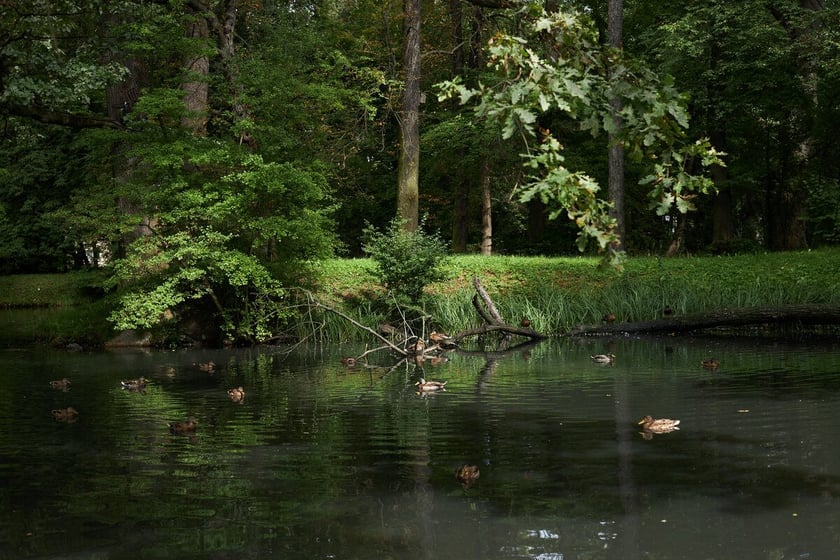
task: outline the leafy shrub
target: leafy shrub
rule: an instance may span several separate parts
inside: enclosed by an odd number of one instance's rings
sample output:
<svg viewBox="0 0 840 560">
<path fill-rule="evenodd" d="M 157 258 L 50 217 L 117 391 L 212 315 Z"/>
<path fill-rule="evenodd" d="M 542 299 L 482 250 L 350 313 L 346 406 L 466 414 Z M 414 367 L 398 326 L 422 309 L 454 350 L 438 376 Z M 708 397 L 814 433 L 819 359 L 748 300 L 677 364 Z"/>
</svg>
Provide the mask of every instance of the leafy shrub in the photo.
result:
<svg viewBox="0 0 840 560">
<path fill-rule="evenodd" d="M 445 243 L 435 234 L 424 232 L 425 220 L 422 219 L 417 231 L 406 231 L 403 226 L 405 222 L 399 218 L 392 220 L 384 232 L 380 232 L 370 225 L 366 226 L 363 233 L 363 249 L 374 261 L 382 283 L 396 294 L 407 297 L 412 303 L 418 302 L 422 296 L 424 287 L 432 283 L 443 280 L 445 276 L 442 269 L 446 261 L 447 251 Z"/>
<path fill-rule="evenodd" d="M 254 343 L 270 337 L 289 313 L 284 304 L 287 282 L 300 281 L 306 262 L 331 255 L 334 240 L 326 180 L 318 171 L 298 164 L 267 162 L 261 156 L 241 151 L 237 147 L 206 139 L 185 137 L 180 145 L 183 152 L 173 155 L 170 143 L 149 141 L 133 151 L 144 164 L 138 167 L 132 178 L 136 223 L 149 223 L 148 234 L 137 238 L 127 247 L 125 257 L 115 261 L 110 287 L 119 287 L 119 304 L 110 318 L 117 329 L 157 327 L 169 311 L 180 317 L 212 314 L 207 320 L 217 326 L 227 341 Z"/>
</svg>

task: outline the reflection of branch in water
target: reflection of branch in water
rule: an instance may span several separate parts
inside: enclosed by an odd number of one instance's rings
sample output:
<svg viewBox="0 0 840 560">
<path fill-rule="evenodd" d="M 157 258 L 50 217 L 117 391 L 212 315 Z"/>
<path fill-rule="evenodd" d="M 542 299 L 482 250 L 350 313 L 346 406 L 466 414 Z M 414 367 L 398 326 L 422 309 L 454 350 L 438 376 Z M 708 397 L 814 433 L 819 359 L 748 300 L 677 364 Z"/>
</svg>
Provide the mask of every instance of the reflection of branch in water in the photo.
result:
<svg viewBox="0 0 840 560">
<path fill-rule="evenodd" d="M 495 372 L 498 362 L 498 358 L 488 358 L 483 368 L 481 369 L 477 384 L 477 393 L 482 393 Z"/>
</svg>

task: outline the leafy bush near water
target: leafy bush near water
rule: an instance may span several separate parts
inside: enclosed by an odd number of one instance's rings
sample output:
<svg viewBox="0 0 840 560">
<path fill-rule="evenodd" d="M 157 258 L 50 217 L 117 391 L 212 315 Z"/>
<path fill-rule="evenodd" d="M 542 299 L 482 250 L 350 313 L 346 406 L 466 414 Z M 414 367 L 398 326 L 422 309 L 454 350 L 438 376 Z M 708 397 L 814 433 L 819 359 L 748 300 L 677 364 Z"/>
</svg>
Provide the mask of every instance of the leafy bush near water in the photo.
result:
<svg viewBox="0 0 840 560">
<path fill-rule="evenodd" d="M 447 253 L 446 245 L 438 236 L 424 231 L 423 221 L 416 231 L 405 231 L 401 220 L 392 220 L 385 231 L 381 232 L 369 225 L 364 230 L 364 250 L 375 262 L 382 284 L 396 294 L 405 296 L 413 303 L 417 303 L 422 297 L 424 288 L 430 284 L 444 279 L 443 268 Z"/>
</svg>

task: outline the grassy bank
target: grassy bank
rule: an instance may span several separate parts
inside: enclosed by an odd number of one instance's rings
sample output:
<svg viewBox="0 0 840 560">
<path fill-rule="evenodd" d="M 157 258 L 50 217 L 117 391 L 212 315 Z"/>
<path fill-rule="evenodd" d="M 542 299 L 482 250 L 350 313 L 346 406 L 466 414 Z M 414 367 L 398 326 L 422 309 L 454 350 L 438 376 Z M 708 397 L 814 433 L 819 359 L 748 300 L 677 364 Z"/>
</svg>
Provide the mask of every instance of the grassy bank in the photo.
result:
<svg viewBox="0 0 840 560">
<path fill-rule="evenodd" d="M 434 327 L 454 332 L 477 325 L 478 318 L 470 302 L 474 294 L 472 279 L 478 277 L 507 321 L 516 322 L 526 315 L 538 331 L 559 334 L 580 323 L 597 323 L 605 313 L 614 313 L 618 321 L 638 321 L 660 317 L 666 305 L 678 315 L 723 308 L 801 303 L 840 304 L 840 249 L 724 257 L 690 257 L 671 259 L 637 257 L 627 260 L 623 272 L 600 269 L 595 258 L 494 257 L 454 256 L 446 267 L 447 280 L 429 286 L 422 310 Z M 96 287 L 103 277 L 96 273 L 76 273 L 60 275 L 33 275 L 0 277 L 0 308 L 43 308 L 49 310 L 24 329 L 0 322 L 0 341 L 19 338 L 41 341 L 102 339 L 112 334 L 105 318 L 109 310 L 109 300 L 97 298 Z M 367 259 L 334 259 L 319 264 L 315 295 L 322 302 L 339 307 L 369 326 L 392 318 L 398 311 L 384 288 L 378 284 L 373 263 Z M 328 313 L 308 316 L 296 328 L 297 334 L 333 341 L 347 340 L 359 333 L 346 321 Z"/>
<path fill-rule="evenodd" d="M 21 344 L 42 343 L 60 345 L 66 342 L 75 342 L 87 345 L 97 345 L 112 335 L 111 327 L 105 318 L 110 311 L 110 303 L 102 297 L 101 284 L 105 276 L 102 272 L 75 272 L 66 274 L 36 274 L 0 276 L 0 312 L 3 318 L 0 322 L 0 345 L 11 346 Z"/>
<path fill-rule="evenodd" d="M 447 280 L 430 286 L 424 309 L 437 325 L 452 331 L 463 330 L 477 324 L 477 316 L 470 302 L 474 294 L 472 279 L 478 277 L 505 318 L 513 323 L 526 315 L 538 331 L 561 334 L 577 324 L 599 322 L 605 313 L 614 313 L 618 321 L 639 321 L 661 317 L 664 308 L 669 307 L 677 314 L 687 314 L 715 309 L 802 303 L 840 303 L 840 249 L 721 257 L 689 257 L 670 259 L 635 257 L 626 261 L 623 272 L 600 269 L 595 258 L 493 257 L 459 256 L 452 259 L 447 268 Z M 326 261 L 322 266 L 321 297 L 332 303 L 353 307 L 373 325 L 384 307 L 375 303 L 388 295 L 377 285 L 372 262 L 366 259 Z M 328 329 L 330 338 L 348 336 L 339 324 Z"/>
</svg>

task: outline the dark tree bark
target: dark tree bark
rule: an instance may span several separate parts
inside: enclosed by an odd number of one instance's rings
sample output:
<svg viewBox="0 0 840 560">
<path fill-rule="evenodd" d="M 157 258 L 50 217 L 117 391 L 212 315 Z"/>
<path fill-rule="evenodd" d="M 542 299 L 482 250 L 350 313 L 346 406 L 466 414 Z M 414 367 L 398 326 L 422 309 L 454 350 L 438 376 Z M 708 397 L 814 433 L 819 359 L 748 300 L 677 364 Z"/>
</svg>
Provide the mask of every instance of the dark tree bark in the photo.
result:
<svg viewBox="0 0 840 560">
<path fill-rule="evenodd" d="M 400 115 L 400 129 L 401 137 L 398 173 L 397 216 L 404 221 L 403 227 L 408 231 L 416 231 L 419 221 L 419 161 L 420 157 L 419 134 L 419 108 L 421 96 L 420 87 L 420 60 L 421 0 L 405 0 L 404 7 L 404 42 L 404 59 L 405 87 Z"/>
<path fill-rule="evenodd" d="M 205 136 L 207 132 L 207 126 L 209 103 L 209 78 L 210 64 L 209 57 L 205 54 L 192 54 L 184 62 L 185 78 L 181 86 L 184 93 L 184 101 L 188 115 L 182 119 L 182 125 L 198 136 Z M 209 24 L 206 16 L 210 11 L 205 0 L 193 0 L 185 5 L 193 16 L 187 26 L 186 35 L 189 39 L 204 40 L 209 39 Z"/>
<path fill-rule="evenodd" d="M 450 14 L 452 29 L 452 37 L 453 43 L 452 58 L 453 74 L 457 76 L 463 73 L 465 58 L 466 46 L 464 38 L 463 26 L 464 18 L 463 13 L 462 0 L 450 0 Z"/>
<path fill-rule="evenodd" d="M 619 114 L 622 109 L 622 99 L 617 96 L 609 101 L 614 114 L 613 123 L 615 131 L 609 135 L 608 180 L 609 198 L 613 205 L 609 215 L 616 220 L 616 231 L 618 238 L 619 249 L 625 248 L 626 240 L 625 209 L 624 158 L 624 149 L 620 137 L 623 124 Z M 608 42 L 610 47 L 620 50 L 623 48 L 623 0 L 609 0 L 608 11 Z"/>
</svg>

